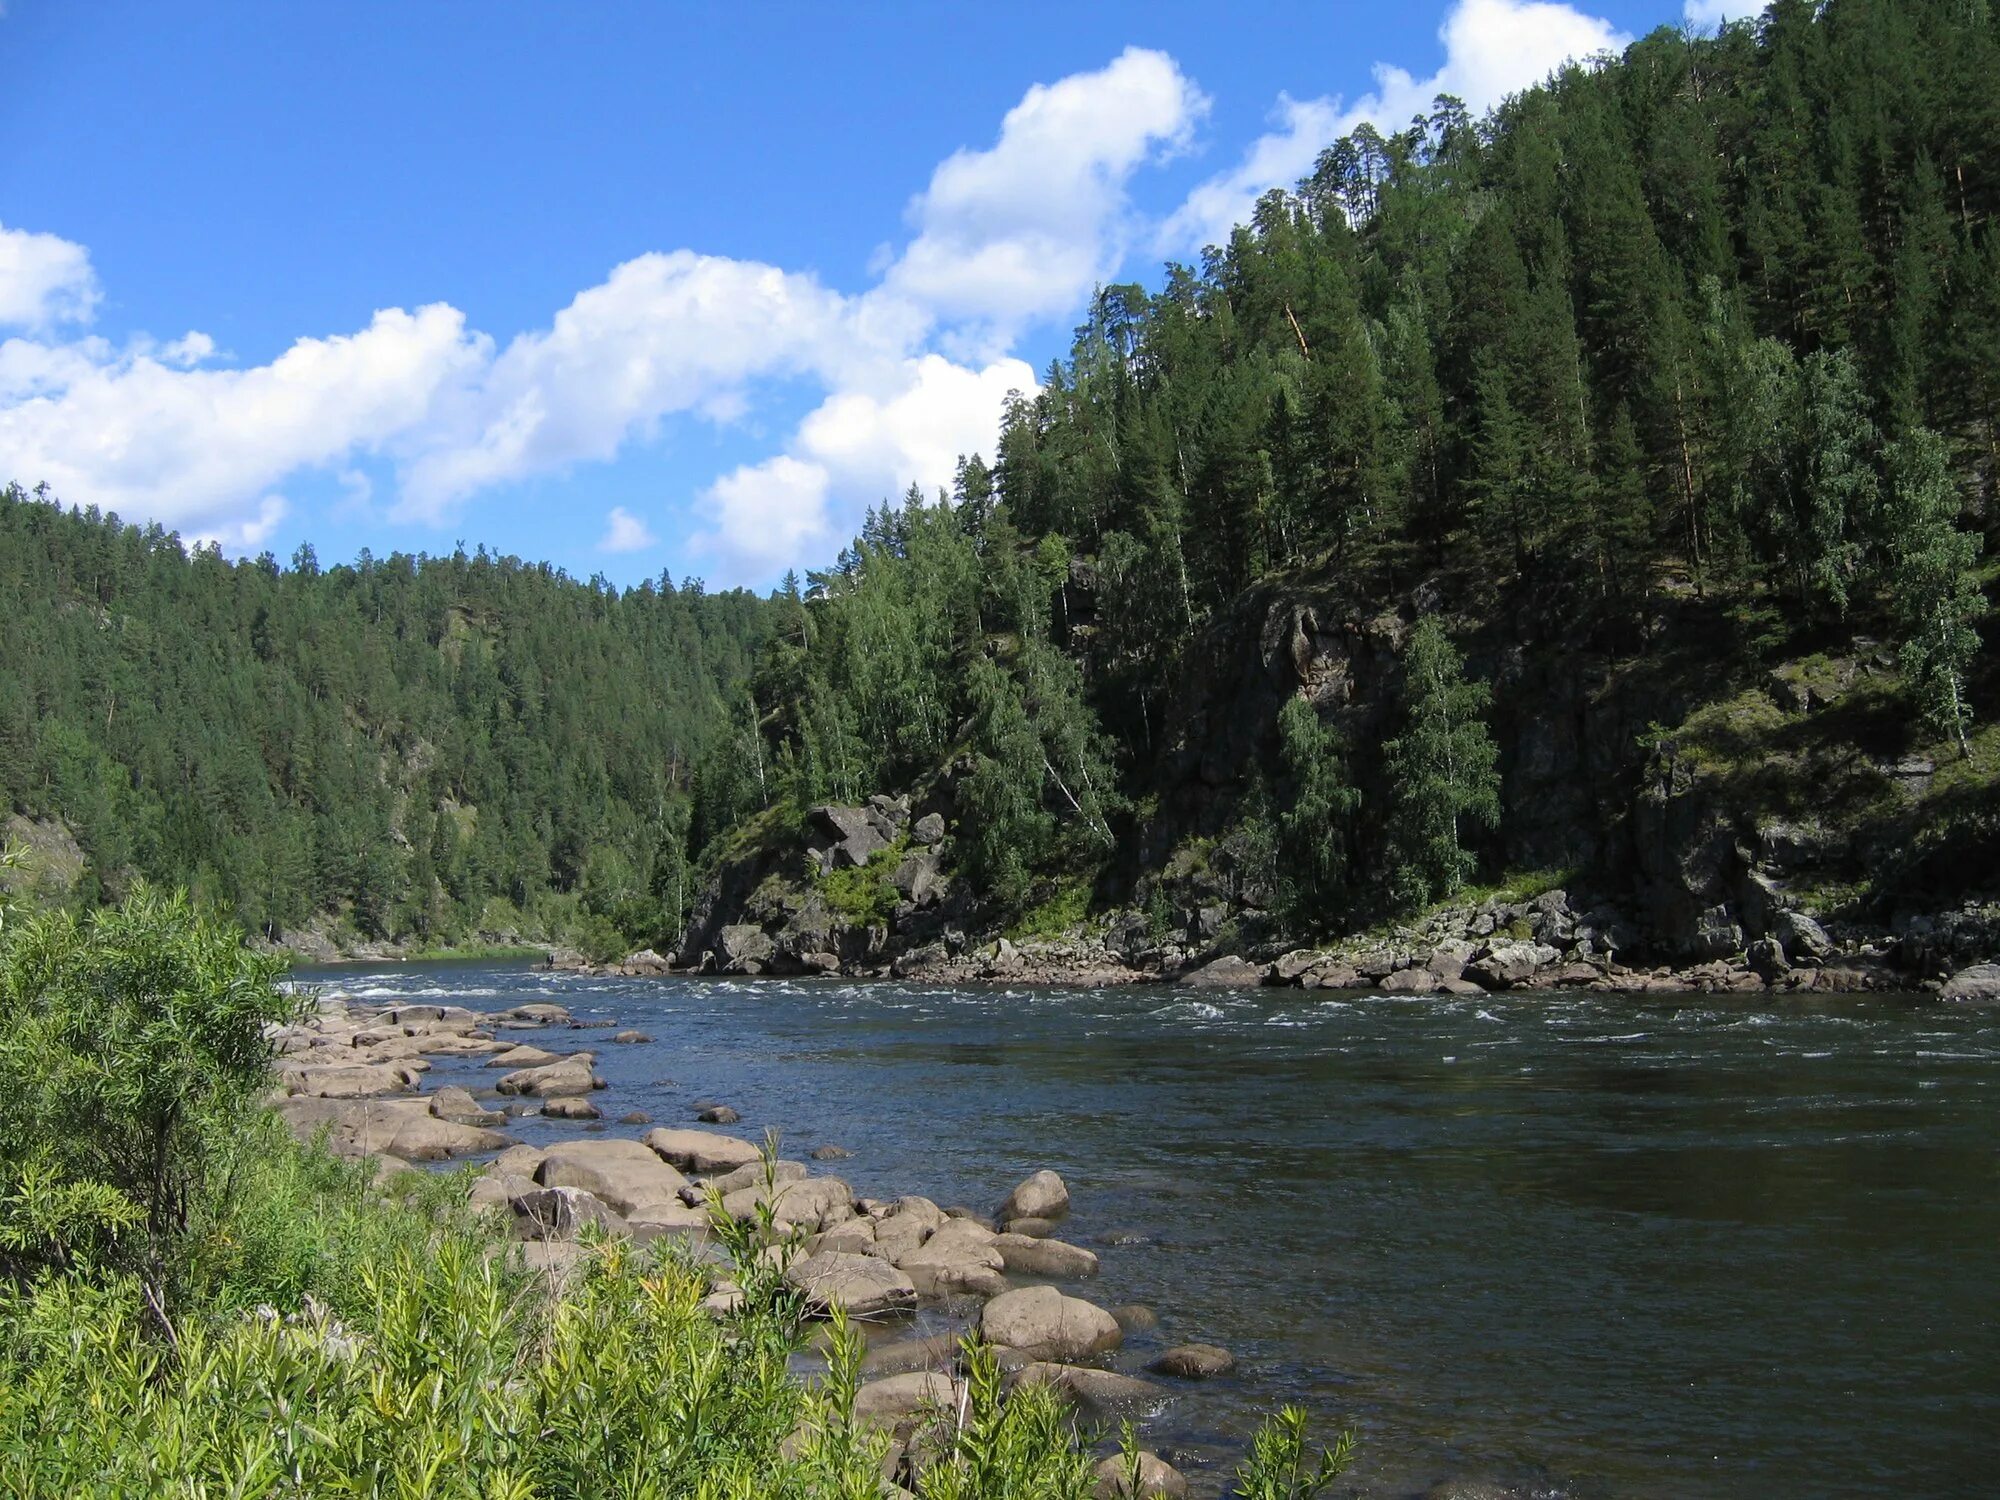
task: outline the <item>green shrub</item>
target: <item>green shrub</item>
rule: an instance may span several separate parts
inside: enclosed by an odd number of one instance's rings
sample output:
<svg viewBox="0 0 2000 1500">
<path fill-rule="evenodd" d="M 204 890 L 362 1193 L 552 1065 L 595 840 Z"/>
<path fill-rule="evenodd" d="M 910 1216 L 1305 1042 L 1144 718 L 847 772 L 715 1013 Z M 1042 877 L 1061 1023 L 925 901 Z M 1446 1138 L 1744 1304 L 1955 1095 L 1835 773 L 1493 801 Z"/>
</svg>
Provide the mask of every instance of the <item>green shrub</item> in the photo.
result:
<svg viewBox="0 0 2000 1500">
<path fill-rule="evenodd" d="M 852 924 L 864 926 L 887 924 L 893 916 L 901 895 L 889 879 L 908 850 L 908 839 L 900 837 L 892 843 L 871 853 L 864 865 L 826 871 L 819 876 L 819 888 L 829 907 Z"/>
<path fill-rule="evenodd" d="M 271 1051 L 264 1028 L 293 1016 L 300 1002 L 276 988 L 283 962 L 245 949 L 239 929 L 191 906 L 187 898 L 141 889 L 118 909 L 41 915 L 11 930 L 0 958 L 0 1072 L 10 1083 L 0 1094 L 0 1272 L 27 1276 L 39 1268 L 67 1271 L 98 1265 L 132 1272 L 163 1324 L 188 1269 L 191 1230 L 234 1185 L 213 1164 L 267 1083 Z"/>
</svg>

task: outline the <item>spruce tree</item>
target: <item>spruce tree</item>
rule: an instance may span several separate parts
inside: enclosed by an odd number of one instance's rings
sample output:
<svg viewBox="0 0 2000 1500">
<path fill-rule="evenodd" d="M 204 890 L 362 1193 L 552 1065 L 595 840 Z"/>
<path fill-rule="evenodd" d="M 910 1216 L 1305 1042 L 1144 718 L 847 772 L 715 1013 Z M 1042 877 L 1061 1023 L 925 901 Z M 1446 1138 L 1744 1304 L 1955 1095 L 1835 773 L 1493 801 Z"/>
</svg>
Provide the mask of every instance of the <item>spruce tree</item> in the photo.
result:
<svg viewBox="0 0 2000 1500">
<path fill-rule="evenodd" d="M 1466 823 L 1495 827 L 1500 815 L 1497 749 L 1482 718 L 1491 690 L 1464 677 L 1462 659 L 1435 615 L 1419 620 L 1403 652 L 1402 733 L 1383 747 L 1391 800 L 1388 834 L 1390 894 L 1395 904 L 1408 910 L 1457 894 L 1476 867 L 1476 859 L 1461 841 Z"/>
<path fill-rule="evenodd" d="M 1302 929 L 1325 928 L 1338 913 L 1351 869 L 1351 821 L 1362 800 L 1359 790 L 1351 784 L 1339 735 L 1321 723 L 1317 712 L 1304 697 L 1292 696 L 1279 714 L 1280 755 L 1290 795 L 1278 818 L 1278 885 L 1286 915 Z"/>
</svg>

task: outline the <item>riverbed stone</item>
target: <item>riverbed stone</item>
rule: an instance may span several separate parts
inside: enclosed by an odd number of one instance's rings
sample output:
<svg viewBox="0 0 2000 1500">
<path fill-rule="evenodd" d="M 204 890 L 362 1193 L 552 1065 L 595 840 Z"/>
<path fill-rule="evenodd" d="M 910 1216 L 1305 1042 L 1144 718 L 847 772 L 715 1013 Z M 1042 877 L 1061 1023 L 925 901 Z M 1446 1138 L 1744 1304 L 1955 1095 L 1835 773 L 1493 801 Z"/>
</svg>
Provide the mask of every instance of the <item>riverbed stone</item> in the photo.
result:
<svg viewBox="0 0 2000 1500">
<path fill-rule="evenodd" d="M 2000 963 L 1983 963 L 1959 970 L 1945 984 L 1941 992 L 1941 998 L 1948 1002 L 1960 1004 L 2000 1004 Z"/>
<path fill-rule="evenodd" d="M 1189 1380 L 1210 1379 L 1229 1373 L 1235 1368 L 1236 1360 L 1230 1352 L 1216 1345 L 1196 1343 L 1178 1346 L 1167 1351 L 1149 1364 L 1148 1368 L 1151 1372 Z"/>
<path fill-rule="evenodd" d="M 667 1163 L 686 1172 L 704 1175 L 726 1172 L 761 1160 L 761 1150 L 749 1141 L 712 1131 L 683 1128 L 679 1129 L 657 1128 L 646 1133 L 644 1144 Z"/>
<path fill-rule="evenodd" d="M 992 1244 L 1002 1260 L 1001 1268 L 1011 1273 L 1062 1279 L 1085 1277 L 1098 1274 L 1099 1259 L 1093 1251 L 1057 1239 L 1006 1233 L 997 1237 Z"/>
<path fill-rule="evenodd" d="M 1004 1221 L 1004 1232 L 1034 1238 L 1045 1238 L 1054 1233 L 1056 1226 L 1054 1220 L 1038 1217 L 1023 1217 Z"/>
<path fill-rule="evenodd" d="M 1125 1304 L 1110 1309 L 1111 1315 L 1125 1335 L 1149 1332 L 1160 1327 L 1160 1320 L 1156 1311 L 1150 1307 L 1142 1304 Z"/>
<path fill-rule="evenodd" d="M 1036 1361 L 1025 1366 L 1014 1377 L 1014 1385 L 1046 1386 L 1086 1407 L 1093 1414 L 1100 1417 L 1136 1412 L 1162 1402 L 1168 1393 L 1156 1383 L 1104 1369 L 1053 1361 Z"/>
<path fill-rule="evenodd" d="M 741 1117 L 738 1111 L 725 1104 L 718 1104 L 700 1111 L 697 1116 L 698 1122 L 715 1125 L 728 1125 L 737 1123 Z"/>
<path fill-rule="evenodd" d="M 1185 987 L 1210 989 L 1221 988 L 1248 988 L 1260 985 L 1264 978 L 1264 968 L 1237 955 L 1225 955 L 1179 976 L 1175 983 Z"/>
<path fill-rule="evenodd" d="M 687 1179 L 640 1142 L 618 1139 L 563 1142 L 548 1149 L 535 1177 L 544 1187 L 571 1186 L 591 1191 L 622 1215 L 650 1204 L 676 1204 Z"/>
<path fill-rule="evenodd" d="M 553 1064 L 562 1060 L 563 1055 L 530 1046 L 521 1045 L 510 1048 L 489 1058 L 484 1066 L 495 1069 L 512 1069 L 516 1070 Z"/>
<path fill-rule="evenodd" d="M 590 1226 L 612 1233 L 623 1232 L 625 1220 L 595 1194 L 576 1187 L 535 1187 L 510 1199 L 510 1206 L 516 1217 L 517 1229 L 524 1238 L 571 1238 L 582 1228 Z"/>
<path fill-rule="evenodd" d="M 540 1111 L 544 1117 L 554 1119 L 595 1121 L 602 1118 L 601 1110 L 586 1097 L 578 1096 L 566 1096 L 547 1100 Z"/>
<path fill-rule="evenodd" d="M 1138 1464 L 1136 1477 L 1125 1455 L 1117 1454 L 1102 1460 L 1094 1470 L 1094 1494 L 1097 1500 L 1184 1500 L 1190 1494 L 1187 1481 L 1181 1473 L 1151 1451 L 1141 1450 L 1135 1454 Z"/>
<path fill-rule="evenodd" d="M 878 1378 L 920 1371 L 947 1371 L 955 1366 L 959 1353 L 960 1335 L 953 1333 L 942 1333 L 924 1337 L 902 1339 L 878 1345 L 868 1351 L 861 1362 L 861 1372 L 865 1377 Z"/>
<path fill-rule="evenodd" d="M 593 1073 L 591 1054 L 579 1053 L 554 1063 L 521 1069 L 503 1075 L 495 1085 L 502 1094 L 550 1098 L 586 1095 L 603 1085 Z"/>
<path fill-rule="evenodd" d="M 1441 982 L 1438 977 L 1425 968 L 1413 967 L 1391 972 L 1382 979 L 1379 987 L 1386 994 L 1434 994 L 1438 992 Z"/>
<path fill-rule="evenodd" d="M 495 1131 L 441 1120 L 426 1115 L 409 1116 L 398 1127 L 387 1146 L 388 1152 L 409 1162 L 437 1161 L 498 1151 L 512 1144 L 512 1138 Z"/>
<path fill-rule="evenodd" d="M 1070 1207 L 1070 1194 L 1062 1178 L 1051 1170 L 1043 1169 L 1034 1173 L 1015 1186 L 1001 1207 L 998 1217 L 1002 1222 L 1017 1218 L 1036 1218 L 1055 1220 L 1067 1215 Z"/>
<path fill-rule="evenodd" d="M 839 1307 L 851 1316 L 863 1317 L 907 1311 L 914 1307 L 918 1292 L 910 1277 L 878 1256 L 822 1251 L 793 1262 L 785 1271 L 786 1280 L 802 1294 L 809 1310 L 823 1314 Z"/>
<path fill-rule="evenodd" d="M 854 1392 L 854 1416 L 858 1422 L 877 1427 L 892 1427 L 925 1411 L 948 1412 L 956 1410 L 961 1384 L 948 1375 L 933 1371 L 913 1371 L 866 1382 Z"/>
<path fill-rule="evenodd" d="M 995 1298 L 983 1309 L 979 1326 L 987 1341 L 1027 1353 L 1038 1359 L 1070 1362 L 1115 1349 L 1123 1338 L 1118 1324 L 1108 1312 L 1080 1298 L 1071 1297 L 1048 1285 L 1011 1290 Z"/>
</svg>

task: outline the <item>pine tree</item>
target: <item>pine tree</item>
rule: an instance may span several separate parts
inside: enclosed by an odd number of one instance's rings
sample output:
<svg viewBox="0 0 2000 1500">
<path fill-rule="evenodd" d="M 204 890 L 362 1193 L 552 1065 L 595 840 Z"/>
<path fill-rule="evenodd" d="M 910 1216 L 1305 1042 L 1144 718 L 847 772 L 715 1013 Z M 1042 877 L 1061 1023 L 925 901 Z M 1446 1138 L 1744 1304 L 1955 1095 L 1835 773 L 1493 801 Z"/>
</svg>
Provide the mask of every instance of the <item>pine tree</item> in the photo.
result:
<svg viewBox="0 0 2000 1500">
<path fill-rule="evenodd" d="M 1486 685 L 1464 679 L 1462 659 L 1436 616 L 1426 616 L 1416 626 L 1403 653 L 1402 733 L 1383 747 L 1392 799 L 1388 827 L 1391 899 L 1402 908 L 1413 908 L 1456 894 L 1476 867 L 1476 858 L 1462 844 L 1465 823 L 1494 827 L 1500 815 L 1497 749 L 1481 717 L 1491 695 Z"/>
</svg>

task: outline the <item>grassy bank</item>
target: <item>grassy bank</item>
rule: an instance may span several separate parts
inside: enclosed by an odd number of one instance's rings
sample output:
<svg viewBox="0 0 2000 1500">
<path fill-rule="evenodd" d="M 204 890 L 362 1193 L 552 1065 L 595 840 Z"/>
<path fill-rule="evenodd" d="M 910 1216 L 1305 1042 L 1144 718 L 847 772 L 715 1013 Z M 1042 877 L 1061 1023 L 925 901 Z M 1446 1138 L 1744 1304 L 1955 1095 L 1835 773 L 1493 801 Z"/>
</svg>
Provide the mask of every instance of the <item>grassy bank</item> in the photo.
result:
<svg viewBox="0 0 2000 1500">
<path fill-rule="evenodd" d="M 864 1497 L 896 1494 L 884 1474 L 892 1435 L 856 1413 L 862 1340 L 838 1319 L 830 1330 L 827 1375 L 808 1385 L 789 1372 L 808 1327 L 765 1226 L 712 1221 L 726 1264 L 699 1259 L 682 1240 L 598 1240 L 564 1272 L 529 1270 L 502 1220 L 467 1207 L 465 1176 L 405 1172 L 378 1184 L 372 1169 L 299 1144 L 258 1104 L 270 1059 L 263 1033 L 300 1003 L 277 989 L 280 966 L 183 901 L 142 892 L 121 910 L 38 918 L 0 930 L 0 1067 L 20 1085 L 0 1095 L 0 1494 L 25 1495 L 608 1497 Z M 1078 1500 L 1101 1489 L 1087 1432 L 1051 1388 L 1005 1389 L 992 1351 L 966 1349 L 963 1397 L 951 1410 L 919 1414 L 921 1471 L 903 1471 L 923 1500 Z M 1279 1500 L 1319 1493 L 1338 1465 L 1308 1461 L 1301 1420 L 1289 1415 L 1261 1435 L 1240 1476 L 1243 1496 Z M 743 1293 L 721 1316 L 703 1304 L 723 1277 Z"/>
</svg>

